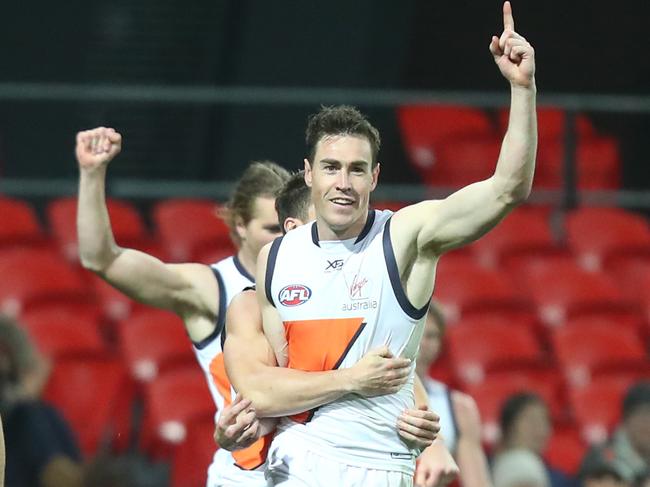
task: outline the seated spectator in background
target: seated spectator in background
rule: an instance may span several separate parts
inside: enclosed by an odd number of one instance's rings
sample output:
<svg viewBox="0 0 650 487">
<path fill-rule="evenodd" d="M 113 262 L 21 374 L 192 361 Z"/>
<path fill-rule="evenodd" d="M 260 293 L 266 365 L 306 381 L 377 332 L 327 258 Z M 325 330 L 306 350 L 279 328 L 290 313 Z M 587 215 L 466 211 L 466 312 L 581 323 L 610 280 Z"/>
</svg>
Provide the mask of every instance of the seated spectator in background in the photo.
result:
<svg viewBox="0 0 650 487">
<path fill-rule="evenodd" d="M 447 447 L 457 462 L 460 472 L 460 481 L 464 487 L 484 487 L 490 485 L 490 477 L 486 458 L 481 443 L 481 425 L 479 412 L 475 401 L 468 395 L 456 390 L 451 390 L 444 384 L 431 378 L 428 374 L 429 367 L 439 356 L 445 328 L 445 319 L 439 306 L 433 300 L 429 306 L 427 317 L 416 364 L 416 372 L 427 392 L 430 409 L 438 414 L 440 418 L 441 434 Z M 433 476 L 433 480 L 440 480 L 433 471 L 427 478 Z M 424 468 L 420 462 L 418 469 Z"/>
<path fill-rule="evenodd" d="M 630 487 L 629 483 L 625 481 L 616 468 L 611 463 L 604 462 L 594 463 L 581 471 L 580 475 L 581 487 Z"/>
<path fill-rule="evenodd" d="M 637 477 L 634 482 L 633 487 L 650 487 L 650 469 L 647 470 L 642 474 Z"/>
<path fill-rule="evenodd" d="M 650 382 L 645 381 L 632 386 L 625 395 L 622 406 L 622 421 L 612 437 L 605 445 L 593 447 L 585 457 L 581 470 L 588 468 L 591 464 L 605 461 L 612 464 L 627 482 L 634 482 L 636 478 L 647 474 L 650 469 Z"/>
<path fill-rule="evenodd" d="M 503 405 L 500 415 L 501 441 L 498 448 L 498 456 L 510 450 L 519 449 L 527 450 L 537 455 L 542 462 L 543 455 L 552 432 L 551 424 L 547 407 L 543 400 L 536 394 L 527 392 L 513 395 Z M 575 483 L 562 472 L 545 464 L 545 468 L 549 478 L 551 487 L 572 487 Z"/>
<path fill-rule="evenodd" d="M 79 448 L 69 426 L 57 410 L 40 399 L 41 393 L 49 373 L 49 368 L 44 360 L 33 346 L 24 330 L 8 318 L 0 316 L 0 412 L 3 421 L 6 449 L 6 471 L 5 486 L 10 487 L 64 487 L 74 487 L 81 485 L 82 473 Z"/>
<path fill-rule="evenodd" d="M 493 476 L 494 487 L 551 487 L 550 480 L 545 466 L 540 457 L 531 451 L 526 449 L 513 449 L 499 455 L 495 460 L 493 466 Z"/>
</svg>

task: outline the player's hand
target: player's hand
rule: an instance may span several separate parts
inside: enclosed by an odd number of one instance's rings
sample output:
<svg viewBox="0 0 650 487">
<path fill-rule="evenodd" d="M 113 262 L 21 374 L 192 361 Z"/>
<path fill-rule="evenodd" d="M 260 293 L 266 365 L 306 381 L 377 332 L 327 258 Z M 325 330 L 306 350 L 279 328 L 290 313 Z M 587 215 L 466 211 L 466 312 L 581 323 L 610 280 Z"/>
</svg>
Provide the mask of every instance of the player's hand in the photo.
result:
<svg viewBox="0 0 650 487">
<path fill-rule="evenodd" d="M 76 148 L 75 152 L 80 169 L 90 171 L 104 167 L 121 151 L 122 139 L 121 135 L 112 128 L 100 127 L 91 130 L 83 131 L 78 133 L 76 139 Z"/>
<path fill-rule="evenodd" d="M 423 450 L 431 445 L 435 440 L 440 429 L 439 416 L 425 407 L 420 407 L 422 408 L 405 410 L 402 415 L 398 418 L 397 425 L 399 434 L 403 441 L 412 449 Z"/>
<path fill-rule="evenodd" d="M 529 88 L 534 86 L 535 62 L 534 49 L 523 36 L 519 35 L 515 31 L 514 21 L 510 1 L 505 1 L 503 7 L 503 24 L 504 30 L 500 37 L 493 36 L 489 48 L 499 69 L 504 77 L 514 86 Z"/>
<path fill-rule="evenodd" d="M 370 351 L 353 366 L 349 370 L 352 375 L 351 382 L 351 391 L 366 397 L 371 397 L 388 394 L 392 394 L 398 392 L 407 381 L 411 367 L 411 360 L 402 358 L 394 358 L 388 347 L 384 346 Z"/>
<path fill-rule="evenodd" d="M 442 441 L 438 441 L 423 451 L 418 460 L 414 481 L 414 487 L 444 487 L 454 481 L 459 473 L 459 469 L 454 459 Z"/>
<path fill-rule="evenodd" d="M 256 416 L 255 410 L 251 406 L 251 401 L 244 398 L 238 393 L 234 401 L 223 409 L 215 427 L 214 438 L 219 447 L 232 451 L 248 447 L 259 438 L 260 426 L 259 421 Z"/>
</svg>

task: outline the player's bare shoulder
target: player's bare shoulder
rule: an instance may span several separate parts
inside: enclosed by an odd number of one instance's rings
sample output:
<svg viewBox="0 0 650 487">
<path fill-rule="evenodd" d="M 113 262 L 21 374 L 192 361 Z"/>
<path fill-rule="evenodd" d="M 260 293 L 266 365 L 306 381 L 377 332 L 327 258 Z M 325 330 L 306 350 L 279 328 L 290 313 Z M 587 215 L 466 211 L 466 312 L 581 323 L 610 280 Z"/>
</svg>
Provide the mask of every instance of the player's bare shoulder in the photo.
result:
<svg viewBox="0 0 650 487">
<path fill-rule="evenodd" d="M 254 332 L 262 332 L 262 318 L 257 299 L 256 291 L 251 288 L 243 291 L 235 296 L 230 303 L 226 315 L 226 324 L 227 336 L 234 334 L 242 334 L 247 330 Z"/>
</svg>

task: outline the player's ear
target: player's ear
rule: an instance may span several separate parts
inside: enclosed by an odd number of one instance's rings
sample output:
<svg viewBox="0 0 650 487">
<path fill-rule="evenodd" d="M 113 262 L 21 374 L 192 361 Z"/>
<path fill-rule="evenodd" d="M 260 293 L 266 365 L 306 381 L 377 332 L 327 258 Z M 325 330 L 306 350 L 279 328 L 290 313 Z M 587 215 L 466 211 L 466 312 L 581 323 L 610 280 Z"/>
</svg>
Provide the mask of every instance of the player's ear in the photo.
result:
<svg viewBox="0 0 650 487">
<path fill-rule="evenodd" d="M 380 171 L 380 164 L 378 163 L 372 168 L 371 173 L 372 178 L 371 191 L 372 191 L 376 188 Z"/>
<path fill-rule="evenodd" d="M 247 231 L 246 226 L 243 219 L 239 216 L 238 215 L 235 219 L 235 229 L 239 238 L 242 242 L 246 240 Z"/>
<path fill-rule="evenodd" d="M 301 225 L 302 223 L 299 219 L 291 217 L 287 217 L 284 222 L 284 232 L 285 234 Z"/>
<path fill-rule="evenodd" d="M 304 160 L 304 176 L 305 182 L 308 187 L 312 187 L 312 169 L 310 161 L 306 158 Z"/>
</svg>

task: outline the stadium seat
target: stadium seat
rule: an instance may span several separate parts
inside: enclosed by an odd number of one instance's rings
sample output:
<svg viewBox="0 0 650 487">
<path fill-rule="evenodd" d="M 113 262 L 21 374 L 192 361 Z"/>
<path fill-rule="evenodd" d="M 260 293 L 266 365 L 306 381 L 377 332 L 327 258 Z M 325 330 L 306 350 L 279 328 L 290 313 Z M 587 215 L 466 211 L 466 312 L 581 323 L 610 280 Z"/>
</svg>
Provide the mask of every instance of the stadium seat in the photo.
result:
<svg viewBox="0 0 650 487">
<path fill-rule="evenodd" d="M 430 186 L 443 186 L 457 188 L 489 178 L 494 172 L 495 166 L 501 149 L 501 139 L 495 136 L 491 137 L 480 135 L 467 135 L 463 136 L 450 137 L 437 144 L 437 158 L 435 164 L 424 176 L 424 182 Z"/>
<path fill-rule="evenodd" d="M 141 447 L 154 458 L 160 459 L 164 458 L 169 459 L 178 444 L 182 443 L 187 436 L 187 425 L 193 420 L 204 417 L 215 413 L 215 405 L 211 397 L 207 386 L 205 377 L 199 366 L 195 365 L 170 370 L 156 377 L 144 386 L 144 417 L 141 441 Z"/>
<path fill-rule="evenodd" d="M 618 141 L 610 137 L 601 137 L 579 139 L 576 149 L 577 186 L 581 189 L 618 189 L 621 184 L 621 159 Z M 563 139 L 545 140 L 540 138 L 538 153 L 538 162 L 535 177 L 535 188 L 558 188 L 562 186 L 563 179 L 564 151 L 564 143 Z"/>
<path fill-rule="evenodd" d="M 31 245 L 42 244 L 44 240 L 44 236 L 40 224 L 34 211 L 29 204 L 21 200 L 0 196 L 0 215 L 2 215 L 2 225 L 0 225 L 0 247 L 4 248 Z"/>
<path fill-rule="evenodd" d="M 620 292 L 613 281 L 603 274 L 599 273 L 590 273 L 580 268 L 577 264 L 560 261 L 551 261 L 543 265 L 523 267 L 523 278 L 531 298 L 535 303 L 540 320 L 547 325 L 557 326 L 570 318 L 580 316 L 606 316 L 622 320 L 630 320 L 638 323 L 640 310 L 634 303 Z"/>
<path fill-rule="evenodd" d="M 519 326 L 513 322 L 505 322 L 494 318 L 477 316 L 472 318 L 467 318 L 447 328 L 446 335 L 447 344 L 452 366 L 455 372 L 456 378 L 462 383 L 467 384 L 481 382 L 488 373 L 499 371 L 528 368 L 539 368 L 542 363 L 543 356 L 540 346 L 531 330 L 525 326 Z"/>
<path fill-rule="evenodd" d="M 67 197 L 51 200 L 46 209 L 49 226 L 58 243 L 60 251 L 72 262 L 79 262 L 76 223 L 77 199 L 73 197 Z M 108 198 L 107 203 L 111 226 L 116 241 L 119 245 L 131 247 L 139 245 L 149 240 L 146 228 L 137 210 L 129 202 Z"/>
<path fill-rule="evenodd" d="M 64 359 L 56 361 L 43 396 L 60 409 L 78 436 L 81 448 L 85 456 L 89 457 L 97 453 L 99 448 L 113 447 L 122 451 L 128 446 L 130 432 L 131 410 L 134 398 L 132 384 L 125 369 L 118 360 L 109 358 L 86 358 Z"/>
<path fill-rule="evenodd" d="M 622 255 L 637 255 L 650 257 L 650 226 L 645 218 L 637 214 L 617 208 L 581 208 L 572 211 L 567 215 L 566 222 L 567 238 L 568 244 L 577 257 L 582 266 L 589 270 L 602 270 L 605 260 Z"/>
<path fill-rule="evenodd" d="M 600 443 L 606 439 L 620 419 L 623 398 L 628 388 L 639 379 L 633 375 L 622 375 L 613 377 L 601 378 L 583 387 L 570 388 L 568 395 L 573 414 L 579 426 L 582 437 L 588 444 Z"/>
<path fill-rule="evenodd" d="M 213 435 L 215 426 L 214 415 L 210 414 L 206 417 L 190 421 L 187 425 L 187 432 L 185 440 L 177 446 L 174 452 L 171 464 L 171 487 L 205 487 L 207 471 L 217 448 Z"/>
<path fill-rule="evenodd" d="M 158 203 L 154 206 L 152 214 L 161 241 L 172 261 L 176 262 L 195 261 L 204 249 L 218 247 L 231 249 L 230 253 L 234 253 L 234 248 L 230 239 L 229 230 L 225 223 L 218 215 L 218 208 L 215 203 L 207 200 L 177 199 L 169 199 Z"/>
<path fill-rule="evenodd" d="M 411 163 L 426 181 L 435 176 L 440 158 L 440 145 L 448 139 L 469 138 L 475 138 L 488 139 L 496 135 L 490 120 L 483 111 L 472 108 L 453 106 L 423 105 L 411 105 L 398 108 L 397 115 L 402 138 Z"/>
<path fill-rule="evenodd" d="M 409 205 L 410 203 L 403 201 L 391 201 L 381 200 L 379 201 L 372 201 L 371 206 L 379 210 L 388 210 L 396 212 L 402 208 Z"/>
<path fill-rule="evenodd" d="M 95 357 L 108 356 L 109 352 L 100 332 L 100 327 L 98 322 L 89 321 L 82 316 L 73 314 L 66 316 L 54 314 L 34 313 L 21 317 L 21 322 L 41 352 L 45 355 L 56 360 L 73 357 Z"/>
<path fill-rule="evenodd" d="M 557 360 L 563 369 L 568 380 L 574 386 L 582 386 L 591 381 L 592 377 L 602 372 L 607 373 L 626 370 L 633 371 L 646 367 L 649 362 L 639 336 L 634 330 L 619 326 L 616 321 L 600 317 L 579 320 L 581 323 L 554 329 L 552 333 L 552 342 Z"/>
<path fill-rule="evenodd" d="M 561 471 L 570 477 L 576 475 L 588 447 L 583 440 L 579 431 L 574 425 L 561 427 L 555 427 L 552 435 L 547 445 L 544 455 L 546 462 L 553 467 Z"/>
<path fill-rule="evenodd" d="M 515 258 L 522 255 L 558 254 L 561 250 L 554 239 L 546 213 L 530 207 L 523 207 L 516 210 L 509 215 L 493 229 L 469 247 L 476 256 L 478 261 L 486 267 L 500 267 L 504 260 Z"/>
<path fill-rule="evenodd" d="M 566 115 L 564 110 L 553 108 L 537 108 L 538 132 L 540 140 L 556 139 L 564 137 Z M 581 138 L 592 137 L 596 135 L 596 131 L 590 119 L 585 114 L 577 114 L 576 119 L 576 127 L 577 135 Z M 499 125 L 503 134 L 506 131 L 509 117 L 509 109 L 503 109 L 499 111 Z"/>
<path fill-rule="evenodd" d="M 128 318 L 118 323 L 117 327 L 119 347 L 129 369 L 136 380 L 142 382 L 148 382 L 152 380 L 160 373 L 180 364 L 192 364 L 195 360 L 190 341 L 180 318 L 171 312 L 147 308 L 142 308 Z"/>
<path fill-rule="evenodd" d="M 489 445 L 494 445 L 500 437 L 499 417 L 501 409 L 507 399 L 516 393 L 531 392 L 540 396 L 548 406 L 552 418 L 556 420 L 562 418 L 565 412 L 565 406 L 560 394 L 561 380 L 560 376 L 551 370 L 541 370 L 536 372 L 500 372 L 486 376 L 483 382 L 468 385 L 464 387 L 465 391 L 476 400 L 481 416 L 483 428 L 482 435 L 485 442 Z"/>
<path fill-rule="evenodd" d="M 128 297 L 120 291 L 96 275 L 89 273 L 88 275 L 95 295 L 98 300 L 104 315 L 107 319 L 114 322 L 124 319 L 129 316 L 138 305 L 138 303 Z"/>
<path fill-rule="evenodd" d="M 439 300 L 451 322 L 476 314 L 484 316 L 490 315 L 507 316 L 514 320 L 520 321 L 525 320 L 529 322 L 533 319 L 533 309 L 525 297 L 504 274 L 493 270 L 484 269 L 476 265 L 472 265 L 471 260 L 462 258 L 448 259 L 444 255 L 438 267 L 434 297 Z"/>
<path fill-rule="evenodd" d="M 31 308 L 37 308 L 49 304 L 62 302 L 71 303 L 91 302 L 92 298 L 81 275 L 70 267 L 57 253 L 48 250 L 28 249 L 17 249 L 0 253 L 0 274 L 6 278 L 0 280 L 0 310 L 15 316 Z"/>
</svg>

